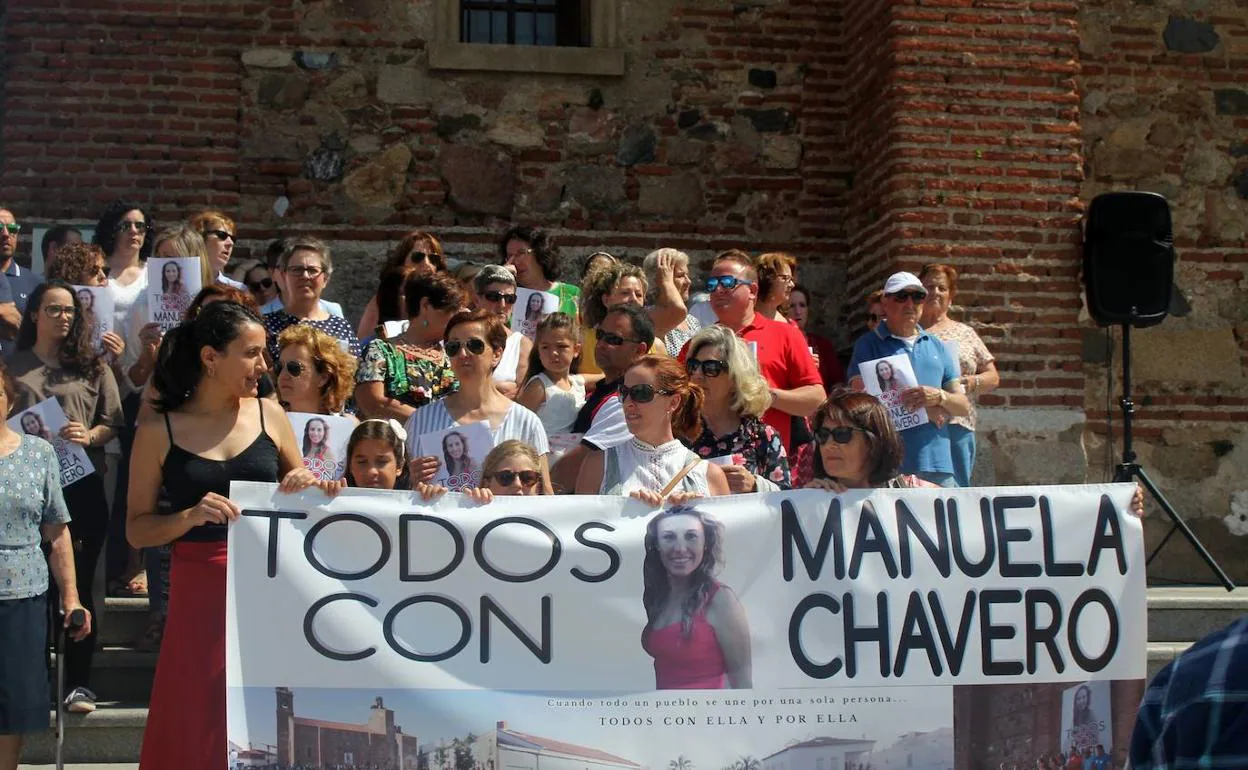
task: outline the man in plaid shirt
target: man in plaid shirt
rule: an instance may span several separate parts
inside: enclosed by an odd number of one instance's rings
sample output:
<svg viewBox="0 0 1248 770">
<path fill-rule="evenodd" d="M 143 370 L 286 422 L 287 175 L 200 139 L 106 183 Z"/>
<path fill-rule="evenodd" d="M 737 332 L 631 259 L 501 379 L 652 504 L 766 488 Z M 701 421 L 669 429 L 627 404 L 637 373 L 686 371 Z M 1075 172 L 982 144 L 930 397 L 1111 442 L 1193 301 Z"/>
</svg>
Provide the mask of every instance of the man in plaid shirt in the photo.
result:
<svg viewBox="0 0 1248 770">
<path fill-rule="evenodd" d="M 1139 710 L 1130 748 L 1130 764 L 1133 770 L 1181 770 L 1185 768 L 1248 768 L 1248 621 L 1246 617 L 1196 643 L 1160 672 L 1149 685 Z"/>
</svg>

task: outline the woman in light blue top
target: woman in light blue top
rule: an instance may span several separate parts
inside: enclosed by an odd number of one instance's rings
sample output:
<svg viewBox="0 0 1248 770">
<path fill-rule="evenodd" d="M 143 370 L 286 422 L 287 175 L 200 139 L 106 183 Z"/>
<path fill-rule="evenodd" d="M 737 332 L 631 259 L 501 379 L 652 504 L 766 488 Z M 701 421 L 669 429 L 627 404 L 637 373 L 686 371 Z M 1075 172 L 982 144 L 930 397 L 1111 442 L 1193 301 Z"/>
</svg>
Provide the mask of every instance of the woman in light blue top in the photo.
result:
<svg viewBox="0 0 1248 770">
<path fill-rule="evenodd" d="M 15 382 L 0 361 L 0 478 L 6 480 L 0 486 L 0 652 L 0 752 L 0 769 L 16 768 L 24 734 L 47 730 L 50 711 L 46 653 L 47 623 L 47 599 L 49 567 L 60 591 L 60 608 L 65 618 L 83 608 L 77 593 L 72 545 L 67 527 L 70 518 L 61 490 L 59 465 L 53 447 L 42 439 L 10 429 L 6 422 L 17 395 Z M 90 634 L 91 620 L 88 612 L 86 625 L 74 632 L 77 639 Z M 52 547 L 46 563 L 39 546 L 46 539 Z"/>
</svg>

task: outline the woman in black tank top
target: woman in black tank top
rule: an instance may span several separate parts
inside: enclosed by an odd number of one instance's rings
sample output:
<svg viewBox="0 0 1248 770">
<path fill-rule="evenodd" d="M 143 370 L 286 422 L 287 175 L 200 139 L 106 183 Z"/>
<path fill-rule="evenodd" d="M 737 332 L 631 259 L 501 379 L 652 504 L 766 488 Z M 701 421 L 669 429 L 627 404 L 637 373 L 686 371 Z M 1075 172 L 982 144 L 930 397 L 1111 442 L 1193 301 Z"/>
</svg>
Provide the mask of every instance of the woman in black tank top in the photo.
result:
<svg viewBox="0 0 1248 770">
<path fill-rule="evenodd" d="M 282 491 L 293 492 L 315 484 L 315 476 L 304 468 L 294 432 L 277 402 L 257 397 L 256 387 L 267 368 L 264 356 L 266 334 L 258 316 L 234 302 L 215 302 L 190 321 L 170 332 L 162 343 L 153 381 L 160 395 L 156 403 L 159 414 L 138 424 L 131 460 L 126 533 L 132 545 L 142 548 L 174 543 L 168 613 L 141 756 L 141 767 L 219 768 L 227 750 L 225 694 L 225 574 L 227 525 L 241 514 L 228 497 L 231 481 L 281 482 Z"/>
</svg>

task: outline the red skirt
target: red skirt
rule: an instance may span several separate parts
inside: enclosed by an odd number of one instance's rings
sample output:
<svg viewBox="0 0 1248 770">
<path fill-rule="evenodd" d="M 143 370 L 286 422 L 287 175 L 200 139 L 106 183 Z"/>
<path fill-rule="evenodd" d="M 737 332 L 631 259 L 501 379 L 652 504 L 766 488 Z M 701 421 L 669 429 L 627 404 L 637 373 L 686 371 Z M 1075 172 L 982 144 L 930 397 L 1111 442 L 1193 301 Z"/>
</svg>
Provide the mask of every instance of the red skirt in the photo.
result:
<svg viewBox="0 0 1248 770">
<path fill-rule="evenodd" d="M 170 578 L 170 592 L 165 629 L 158 662 L 140 758 L 140 770 L 223 770 L 228 764 L 225 653 L 227 543 L 178 542 L 174 545 Z"/>
</svg>

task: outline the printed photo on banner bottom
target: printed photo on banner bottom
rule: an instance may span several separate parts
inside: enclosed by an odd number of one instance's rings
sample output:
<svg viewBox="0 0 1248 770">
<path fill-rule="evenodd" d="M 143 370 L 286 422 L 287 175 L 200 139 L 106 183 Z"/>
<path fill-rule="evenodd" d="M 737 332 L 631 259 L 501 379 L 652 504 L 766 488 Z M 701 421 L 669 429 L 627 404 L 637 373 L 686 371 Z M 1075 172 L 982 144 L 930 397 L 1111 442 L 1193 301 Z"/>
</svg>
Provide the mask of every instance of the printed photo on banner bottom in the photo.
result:
<svg viewBox="0 0 1248 770">
<path fill-rule="evenodd" d="M 546 292 L 521 288 L 516 288 L 517 300 L 513 308 L 510 321 L 512 329 L 520 332 L 531 339 L 535 338 L 537 326 L 543 318 L 559 310 L 560 301 L 557 295 Z"/>
<path fill-rule="evenodd" d="M 230 766 L 300 767 L 309 770 L 348 768 L 401 768 L 413 770 L 475 770 L 517 768 L 624 770 L 950 770 L 955 766 L 951 687 L 828 688 L 776 691 L 757 690 L 725 695 L 695 690 L 666 693 L 534 693 L 481 690 L 424 690 L 411 688 L 374 690 L 274 687 L 231 688 L 228 692 Z"/>
<path fill-rule="evenodd" d="M 866 391 L 879 398 L 888 410 L 895 428 L 900 431 L 916 427 L 928 423 L 929 419 L 925 407 L 909 411 L 902 403 L 901 394 L 907 389 L 917 386 L 917 379 L 908 356 L 904 354 L 897 355 L 866 361 L 859 364 L 860 371 Z"/>
<path fill-rule="evenodd" d="M 68 421 L 58 401 L 53 398 L 42 401 L 10 418 L 6 423 L 10 428 L 23 434 L 36 436 L 50 443 L 55 451 L 60 465 L 62 487 L 68 486 L 94 472 L 94 467 L 82 445 L 61 438 L 58 433 Z"/>
<path fill-rule="evenodd" d="M 180 324 L 193 299 L 202 288 L 202 283 L 199 259 L 194 257 L 158 258 L 153 257 L 147 260 L 148 298 L 148 322 L 159 323 L 163 331 L 167 331 Z"/>
<path fill-rule="evenodd" d="M 482 462 L 495 444 L 486 424 L 481 422 L 463 426 L 457 426 L 441 431 L 420 435 L 418 455 L 438 457 L 439 467 L 432 483 L 445 486 L 452 491 L 460 491 L 467 488 L 480 486 Z"/>
<path fill-rule="evenodd" d="M 304 464 L 320 481 L 337 480 L 345 474 L 347 460 L 347 446 L 351 434 L 357 424 L 355 420 L 349 417 L 290 412 L 288 416 L 295 434 L 299 441 Z"/>
<path fill-rule="evenodd" d="M 96 351 L 103 352 L 102 336 L 114 330 L 114 300 L 111 287 L 107 286 L 100 287 L 90 286 L 72 286 L 83 310 L 84 321 L 91 327 L 91 338 Z"/>
<path fill-rule="evenodd" d="M 1145 679 L 1131 680 L 1096 680 L 1084 682 L 984 685 L 958 685 L 953 688 L 955 743 L 955 766 L 960 770 L 995 770 L 999 768 L 1080 767 L 1084 770 L 1121 770 L 1127 763 L 1129 744 L 1139 704 L 1145 690 Z"/>
</svg>

